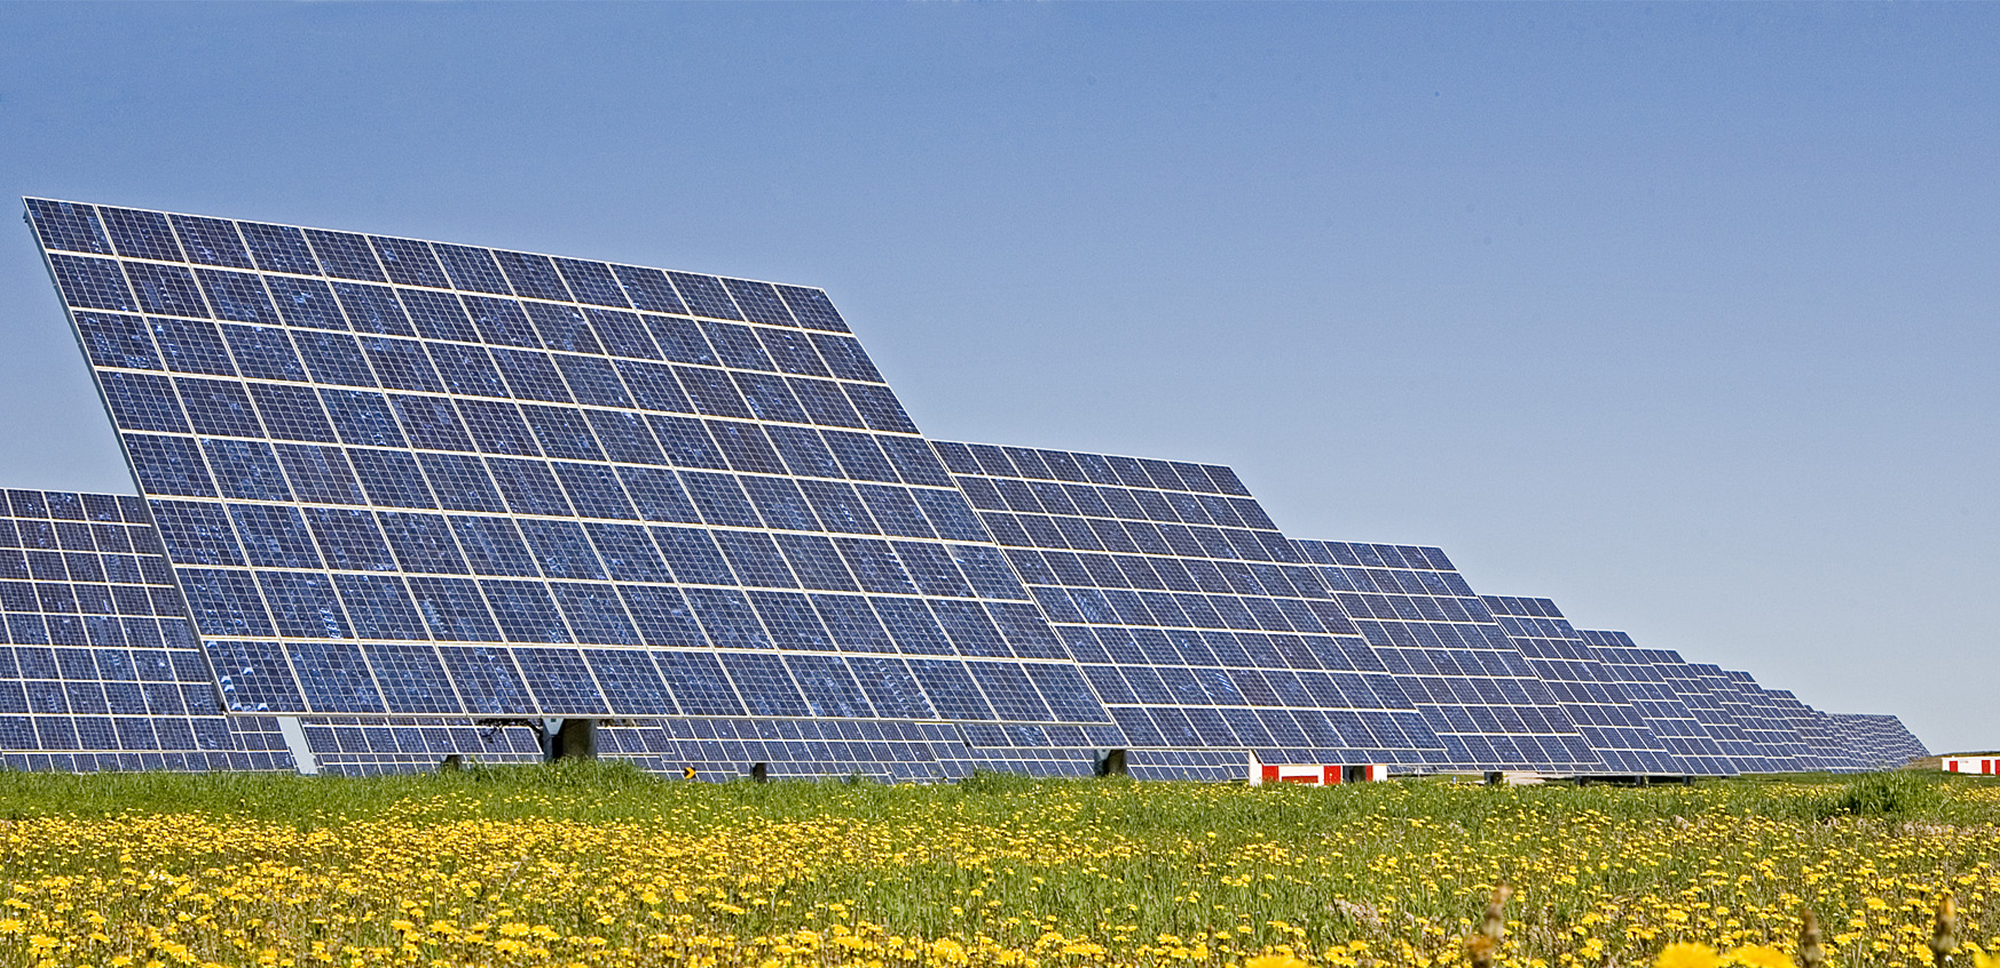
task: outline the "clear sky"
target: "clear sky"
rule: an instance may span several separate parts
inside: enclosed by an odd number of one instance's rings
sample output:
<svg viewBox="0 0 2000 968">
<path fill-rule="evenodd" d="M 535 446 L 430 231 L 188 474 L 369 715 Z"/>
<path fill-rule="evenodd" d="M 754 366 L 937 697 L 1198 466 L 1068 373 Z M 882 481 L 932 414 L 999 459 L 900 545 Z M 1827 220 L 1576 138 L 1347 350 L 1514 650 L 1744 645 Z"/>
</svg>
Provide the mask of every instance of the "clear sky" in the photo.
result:
<svg viewBox="0 0 2000 968">
<path fill-rule="evenodd" d="M 2000 56 L 2000 5 L 1202 5 L 14 5 L 0 9 L 0 196 L 31 194 L 503 246 L 825 286 L 931 436 L 1230 463 L 1292 536 L 1442 545 L 1482 592 L 1553 597 L 1582 628 L 1626 628 L 1642 643 L 1745 671 L 1824 710 L 1896 712 L 1935 750 L 2000 747 L 2000 511 Z M 0 485 L 130 492 L 132 486 L 28 233 L 0 234 Z"/>
</svg>

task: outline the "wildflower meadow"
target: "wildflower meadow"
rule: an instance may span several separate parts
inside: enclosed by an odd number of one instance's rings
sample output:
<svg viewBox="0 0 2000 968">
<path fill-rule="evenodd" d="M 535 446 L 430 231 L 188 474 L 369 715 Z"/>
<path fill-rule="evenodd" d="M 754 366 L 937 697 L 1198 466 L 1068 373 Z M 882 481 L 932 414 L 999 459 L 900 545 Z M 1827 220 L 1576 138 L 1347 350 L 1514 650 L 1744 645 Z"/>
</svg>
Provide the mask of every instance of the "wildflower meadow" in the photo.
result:
<svg viewBox="0 0 2000 968">
<path fill-rule="evenodd" d="M 0 966 L 570 965 L 788 968 L 792 966 L 1117 966 L 1520 965 L 1770 966 L 1796 963 L 1803 915 L 1815 917 L 1823 963 L 1854 967 L 1934 965 L 1941 903 L 1953 914 L 1947 964 L 1994 965 L 2000 873 L 2000 782 L 1930 775 L 1718 781 L 1683 787 L 1504 788 L 1428 779 L 1316 788 L 976 777 L 954 786 L 884 786 L 860 782 L 688 784 L 613 766 L 584 764 L 372 779 L 222 776 L 0 774 Z"/>
</svg>

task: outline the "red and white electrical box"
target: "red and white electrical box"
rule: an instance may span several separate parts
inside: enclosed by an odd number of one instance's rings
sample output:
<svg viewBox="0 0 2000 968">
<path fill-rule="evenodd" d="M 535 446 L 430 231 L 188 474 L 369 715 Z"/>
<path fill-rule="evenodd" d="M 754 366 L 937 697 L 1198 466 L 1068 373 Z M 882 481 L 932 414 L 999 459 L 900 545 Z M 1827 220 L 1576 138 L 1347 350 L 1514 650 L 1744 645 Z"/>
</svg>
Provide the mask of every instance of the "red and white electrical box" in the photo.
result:
<svg viewBox="0 0 2000 968">
<path fill-rule="evenodd" d="M 1310 785 L 1334 785 L 1345 783 L 1382 781 L 1388 778 L 1387 764 L 1263 764 L 1252 754 L 1249 758 L 1248 782 L 1253 786 L 1268 783 L 1296 783 Z"/>
<path fill-rule="evenodd" d="M 1940 765 L 1944 771 L 1989 774 L 2000 773 L 2000 755 L 1989 753 L 1974 755 L 1944 756 Z"/>
</svg>

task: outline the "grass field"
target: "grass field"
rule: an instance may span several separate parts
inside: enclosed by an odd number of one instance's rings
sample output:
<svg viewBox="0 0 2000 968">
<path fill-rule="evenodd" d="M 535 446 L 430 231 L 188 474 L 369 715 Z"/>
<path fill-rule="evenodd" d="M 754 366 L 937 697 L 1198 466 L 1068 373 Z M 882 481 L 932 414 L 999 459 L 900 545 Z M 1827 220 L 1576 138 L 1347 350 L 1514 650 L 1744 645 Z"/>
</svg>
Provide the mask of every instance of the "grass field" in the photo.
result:
<svg viewBox="0 0 2000 968">
<path fill-rule="evenodd" d="M 794 783 L 709 785 L 662 780 L 617 767 L 585 765 L 359 780 L 265 776 L 0 774 L 0 965 L 578 965 L 775 966 L 1240 964 L 1423 965 L 1467 963 L 1463 944 L 1496 881 L 1513 884 L 1501 965 L 1651 965 L 1669 942 L 1701 942 L 1758 965 L 1794 947 L 1801 910 L 1816 911 L 1837 965 L 1929 965 L 1932 915 L 1942 891 L 1957 897 L 1966 966 L 2000 934 L 2000 784 L 1938 775 L 1731 781 L 1672 788 L 1496 788 L 1413 780 L 1321 789 L 978 777 L 954 786 Z"/>
</svg>

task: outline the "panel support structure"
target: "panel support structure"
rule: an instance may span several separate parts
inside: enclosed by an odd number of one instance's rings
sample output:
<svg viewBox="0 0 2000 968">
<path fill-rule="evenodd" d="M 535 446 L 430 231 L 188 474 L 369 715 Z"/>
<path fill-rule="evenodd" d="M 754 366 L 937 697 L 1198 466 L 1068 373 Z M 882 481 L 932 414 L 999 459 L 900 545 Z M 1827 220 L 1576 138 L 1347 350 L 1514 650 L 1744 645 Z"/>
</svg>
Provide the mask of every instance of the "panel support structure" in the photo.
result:
<svg viewBox="0 0 2000 968">
<path fill-rule="evenodd" d="M 279 730 L 288 750 L 292 755 L 298 774 L 311 776 L 319 773 L 317 761 L 309 745 L 298 717 L 276 717 Z"/>
</svg>

